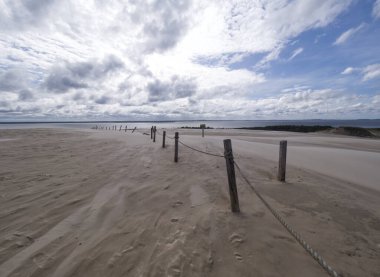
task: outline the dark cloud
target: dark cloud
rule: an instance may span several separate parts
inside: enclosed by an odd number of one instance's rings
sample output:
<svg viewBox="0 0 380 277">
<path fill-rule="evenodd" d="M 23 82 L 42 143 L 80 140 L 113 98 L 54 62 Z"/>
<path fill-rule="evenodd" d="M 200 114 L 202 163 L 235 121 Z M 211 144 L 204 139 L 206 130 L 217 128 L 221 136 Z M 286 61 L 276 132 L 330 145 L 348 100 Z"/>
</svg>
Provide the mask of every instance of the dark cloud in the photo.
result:
<svg viewBox="0 0 380 277">
<path fill-rule="evenodd" d="M 0 73 L 0 91 L 5 91 L 14 92 L 24 87 L 24 79 L 22 75 L 22 72 L 20 72 L 16 70 L 9 70 L 2 73 Z"/>
<path fill-rule="evenodd" d="M 93 60 L 94 61 L 83 62 L 72 64 L 67 64 L 67 68 L 70 73 L 77 78 L 86 78 L 95 79 L 104 77 L 110 73 L 115 71 L 124 67 L 124 63 L 119 59 L 112 55 L 107 57 L 101 62 Z"/>
<path fill-rule="evenodd" d="M 7 13 L 2 14 L 0 10 L 0 23 L 1 29 L 10 28 L 20 28 L 29 27 L 32 25 L 36 25 L 42 22 L 46 17 L 54 3 L 58 0 L 11 0 L 5 0 L 5 4 L 7 7 Z"/>
<path fill-rule="evenodd" d="M 142 25 L 142 35 L 144 42 L 145 52 L 162 52 L 175 46 L 187 31 L 189 24 L 189 8 L 191 7 L 192 1 L 188 0 L 180 0 L 176 1 L 168 0 L 157 0 L 150 3 L 141 4 L 141 1 L 130 1 L 129 4 L 134 6 L 133 12 L 128 14 L 133 23 L 138 25 Z"/>
<path fill-rule="evenodd" d="M 44 85 L 47 90 L 57 93 L 64 93 L 71 89 L 78 89 L 85 88 L 89 87 L 92 81 L 98 81 L 106 77 L 110 74 L 124 67 L 124 63 L 119 59 L 112 55 L 107 57 L 102 61 L 93 60 L 84 62 L 74 63 L 67 63 L 60 67 L 53 68 L 51 73 L 45 81 Z"/>
<path fill-rule="evenodd" d="M 0 107 L 9 107 L 10 105 L 10 103 L 8 101 L 2 100 L 0 102 Z"/>
<path fill-rule="evenodd" d="M 190 97 L 190 96 L 194 95 L 197 89 L 197 85 L 194 79 L 185 78 L 176 76 L 173 76 L 169 82 L 163 82 L 157 79 L 147 85 L 147 90 L 149 94 L 148 99 L 149 102 L 153 102 L 170 100 L 174 99 Z"/>
<path fill-rule="evenodd" d="M 73 78 L 67 76 L 63 76 L 64 72 L 62 72 L 58 71 L 50 75 L 46 81 L 45 85 L 48 90 L 51 91 L 59 93 L 63 93 L 71 89 L 75 89 L 86 88 L 89 86 L 85 83 L 82 83 L 73 79 Z"/>
<path fill-rule="evenodd" d="M 96 102 L 94 103 L 101 104 L 107 104 L 111 102 L 112 98 L 111 98 L 107 96 L 104 95 L 102 96 L 94 101 Z"/>
<path fill-rule="evenodd" d="M 26 101 L 31 100 L 34 98 L 33 94 L 30 90 L 24 89 L 18 92 L 18 99 L 22 101 Z"/>
<path fill-rule="evenodd" d="M 83 96 L 83 94 L 78 92 L 79 93 L 76 93 L 73 95 L 71 99 L 78 102 L 79 101 L 81 101 L 85 99 Z"/>
<path fill-rule="evenodd" d="M 7 55 L 7 59 L 14 62 L 22 62 L 23 60 L 22 59 L 11 55 Z"/>
</svg>

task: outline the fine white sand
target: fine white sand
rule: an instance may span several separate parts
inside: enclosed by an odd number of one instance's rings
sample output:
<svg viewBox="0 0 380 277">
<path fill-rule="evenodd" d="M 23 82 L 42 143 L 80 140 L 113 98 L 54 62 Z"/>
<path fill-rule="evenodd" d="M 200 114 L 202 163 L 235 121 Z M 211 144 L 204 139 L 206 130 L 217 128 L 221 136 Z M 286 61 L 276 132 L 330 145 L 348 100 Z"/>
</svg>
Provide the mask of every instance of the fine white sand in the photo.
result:
<svg viewBox="0 0 380 277">
<path fill-rule="evenodd" d="M 325 272 L 286 231 L 252 192 L 237 172 L 237 181 L 241 214 L 230 213 L 225 163 L 225 159 L 195 152 L 180 145 L 178 163 L 173 162 L 173 141 L 167 138 L 168 148 L 161 149 L 161 135 L 154 144 L 149 137 L 138 132 L 55 129 L 0 130 L 0 276 L 275 276 L 325 276 Z M 379 183 L 380 141 L 324 134 L 301 134 L 282 132 L 207 130 L 205 139 L 195 130 L 178 130 L 183 142 L 200 150 L 223 155 L 223 138 L 231 138 L 235 159 L 249 179 L 268 201 L 305 240 L 326 259 L 331 266 L 344 276 L 380 276 L 380 187 Z M 283 139 L 288 140 L 288 163 L 286 184 L 276 181 L 278 142 Z M 173 136 L 175 130 L 167 130 L 169 136 Z"/>
</svg>

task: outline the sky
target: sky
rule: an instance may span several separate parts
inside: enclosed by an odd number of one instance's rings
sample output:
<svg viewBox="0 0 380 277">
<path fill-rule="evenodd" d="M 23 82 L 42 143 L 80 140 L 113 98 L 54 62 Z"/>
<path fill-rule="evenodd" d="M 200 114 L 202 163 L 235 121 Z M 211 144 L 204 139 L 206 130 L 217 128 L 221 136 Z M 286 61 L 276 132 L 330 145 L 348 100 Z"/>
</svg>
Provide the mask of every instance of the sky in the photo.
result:
<svg viewBox="0 0 380 277">
<path fill-rule="evenodd" d="M 149 1 L 129 0 L 0 0 L 0 121 L 22 120 L 174 120 L 209 119 L 339 119 L 380 118 L 380 0 L 225 0 L 153 0 Z"/>
</svg>

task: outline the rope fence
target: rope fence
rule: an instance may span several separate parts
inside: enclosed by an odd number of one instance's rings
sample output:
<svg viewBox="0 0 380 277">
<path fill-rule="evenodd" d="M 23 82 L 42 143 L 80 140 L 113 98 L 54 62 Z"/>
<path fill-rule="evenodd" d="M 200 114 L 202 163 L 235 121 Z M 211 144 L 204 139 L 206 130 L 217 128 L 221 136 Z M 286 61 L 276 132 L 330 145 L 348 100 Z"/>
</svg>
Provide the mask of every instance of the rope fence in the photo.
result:
<svg viewBox="0 0 380 277">
<path fill-rule="evenodd" d="M 157 130 L 155 126 L 152 126 L 151 131 L 151 140 L 152 138 L 154 143 L 156 138 L 156 133 L 163 136 L 163 149 L 165 146 L 165 137 L 175 141 L 175 154 L 174 161 L 178 163 L 178 144 L 179 144 L 193 151 L 207 155 L 220 158 L 225 158 L 228 178 L 231 207 L 231 212 L 240 212 L 236 183 L 235 166 L 241 177 L 253 192 L 261 201 L 264 205 L 277 220 L 286 230 L 304 249 L 325 271 L 329 276 L 336 277 L 340 276 L 323 258 L 319 253 L 315 250 L 303 239 L 299 233 L 295 231 L 273 207 L 268 202 L 246 176 L 239 165 L 234 159 L 232 149 L 231 140 L 229 139 L 224 140 L 224 155 L 209 152 L 197 149 L 182 142 L 179 138 L 178 132 L 176 132 L 174 137 L 168 136 L 165 130 L 163 134 Z M 286 163 L 287 141 L 281 141 L 280 144 L 279 159 L 278 180 L 284 182 L 285 180 Z M 133 132 L 138 129 L 136 127 L 133 129 L 129 129 L 125 128 L 125 130 L 133 130 Z M 144 135 L 148 135 L 150 134 L 138 131 L 136 131 Z M 100 128 L 96 127 L 91 129 L 98 129 L 103 130 L 104 128 Z M 117 128 L 115 124 L 112 130 L 116 130 Z M 202 129 L 202 137 L 204 137 L 204 129 Z M 110 130 L 110 126 L 109 128 L 104 130 Z M 122 130 L 121 125 L 119 130 Z"/>
<path fill-rule="evenodd" d="M 337 272 L 330 266 L 326 262 L 317 251 L 316 251 L 293 229 L 280 215 L 265 199 L 252 184 L 244 174 L 241 169 L 239 165 L 235 161 L 234 163 L 240 174 L 244 180 L 256 195 L 259 198 L 272 214 L 283 226 L 310 255 L 314 259 L 319 263 L 322 267 L 330 276 L 337 277 L 339 276 Z"/>
</svg>

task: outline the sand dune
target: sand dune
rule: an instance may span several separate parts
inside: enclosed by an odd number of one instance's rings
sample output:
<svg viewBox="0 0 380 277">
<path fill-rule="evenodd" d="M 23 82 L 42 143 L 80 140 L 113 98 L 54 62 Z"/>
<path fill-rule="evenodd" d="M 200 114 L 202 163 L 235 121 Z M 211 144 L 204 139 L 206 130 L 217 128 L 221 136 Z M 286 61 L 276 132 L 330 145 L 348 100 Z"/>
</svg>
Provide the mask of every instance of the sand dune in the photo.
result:
<svg viewBox="0 0 380 277">
<path fill-rule="evenodd" d="M 239 177 L 238 188 L 242 213 L 237 215 L 230 212 L 224 159 L 198 153 L 181 146 L 179 164 L 173 163 L 173 142 L 169 139 L 167 149 L 161 149 L 161 136 L 154 145 L 149 137 L 140 133 L 105 131 L 87 131 L 56 129 L 0 130 L 0 173 L 0 276 L 325 276 L 325 272 L 282 227 Z M 380 176 L 376 170 L 380 160 L 380 141 L 321 135 L 304 135 L 279 132 L 212 130 L 202 139 L 197 131 L 180 131 L 182 140 L 192 146 L 208 152 L 223 154 L 222 138 L 232 137 L 235 157 L 248 177 L 264 196 L 297 231 L 339 272 L 345 276 L 376 276 L 380 270 L 380 194 L 377 180 Z M 287 182 L 283 184 L 275 180 L 279 139 L 289 140 Z M 168 130 L 171 136 L 175 130 Z"/>
</svg>

